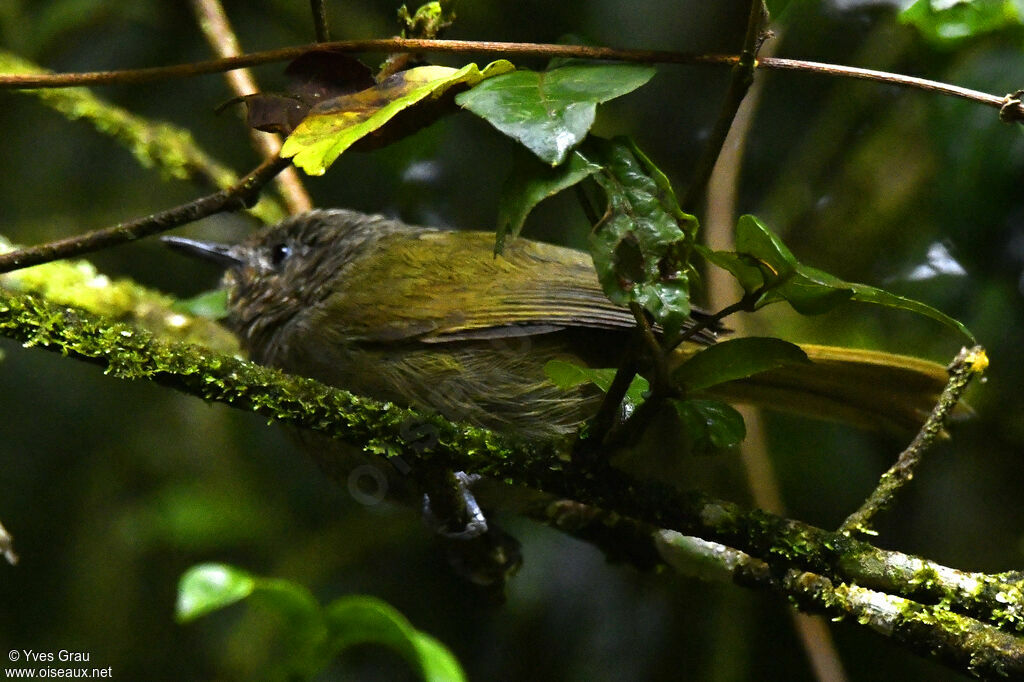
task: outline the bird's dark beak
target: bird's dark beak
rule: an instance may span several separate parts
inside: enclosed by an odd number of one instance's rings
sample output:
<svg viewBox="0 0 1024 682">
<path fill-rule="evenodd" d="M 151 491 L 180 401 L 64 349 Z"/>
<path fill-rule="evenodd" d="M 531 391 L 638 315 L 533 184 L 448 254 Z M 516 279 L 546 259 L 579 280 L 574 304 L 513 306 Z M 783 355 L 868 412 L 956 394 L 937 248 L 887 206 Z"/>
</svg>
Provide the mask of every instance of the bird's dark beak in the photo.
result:
<svg viewBox="0 0 1024 682">
<path fill-rule="evenodd" d="M 177 236 L 165 236 L 160 238 L 162 242 L 166 244 L 173 249 L 194 257 L 210 261 L 227 268 L 242 264 L 244 260 L 241 255 L 241 251 L 236 245 L 232 245 L 201 241 Z"/>
</svg>

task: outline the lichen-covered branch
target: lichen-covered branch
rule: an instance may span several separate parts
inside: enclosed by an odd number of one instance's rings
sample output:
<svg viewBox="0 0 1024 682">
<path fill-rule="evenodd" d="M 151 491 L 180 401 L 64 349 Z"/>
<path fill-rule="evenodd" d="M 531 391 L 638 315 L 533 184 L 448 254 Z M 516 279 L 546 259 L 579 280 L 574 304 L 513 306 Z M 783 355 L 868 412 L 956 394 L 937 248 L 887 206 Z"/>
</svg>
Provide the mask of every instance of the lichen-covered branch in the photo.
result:
<svg viewBox="0 0 1024 682">
<path fill-rule="evenodd" d="M 848 582 L 836 582 L 820 574 L 792 569 L 780 573 L 768 563 L 743 552 L 719 544 L 662 530 L 657 536 L 657 543 L 662 557 L 680 572 L 705 578 L 730 579 L 738 584 L 764 588 L 783 595 L 803 610 L 827 615 L 838 620 L 851 619 L 919 654 L 930 656 L 955 669 L 983 679 L 1019 678 L 1024 675 L 1024 639 L 968 616 L 950 611 L 946 604 L 927 604 Z"/>
<path fill-rule="evenodd" d="M 961 397 L 973 378 L 983 373 L 988 364 L 987 356 L 980 346 L 962 349 L 949 367 L 950 379 L 931 413 L 910 444 L 901 452 L 893 466 L 883 474 L 878 485 L 861 507 L 849 516 L 840 527 L 840 531 L 847 534 L 859 533 L 871 534 L 870 526 L 871 520 L 876 514 L 889 506 L 900 489 L 913 478 L 914 473 L 924 453 L 943 434 L 947 418 L 959 403 Z"/>
<path fill-rule="evenodd" d="M 895 616 L 883 622 L 916 648 L 925 648 L 936 628 L 951 635 L 934 651 L 946 661 L 972 662 L 961 669 L 969 672 L 980 661 L 1017 665 L 1020 644 L 1018 634 L 1024 632 L 1024 576 L 1012 574 L 991 575 L 963 572 L 899 552 L 882 550 L 850 537 L 759 511 L 748 511 L 697 492 L 680 492 L 657 482 L 635 480 L 608 467 L 574 467 L 561 443 L 535 444 L 518 443 L 491 432 L 353 395 L 345 391 L 192 346 L 159 342 L 149 333 L 34 297 L 0 291 L 0 335 L 105 367 L 115 377 L 149 379 L 211 401 L 221 402 L 352 443 L 383 457 L 403 456 L 414 462 L 464 470 L 582 502 L 646 524 L 721 543 L 765 563 L 771 576 L 813 574 L 826 583 L 814 583 L 814 605 L 836 600 L 829 608 L 853 608 L 848 605 L 870 591 L 882 593 Z M 804 580 L 791 580 L 770 587 L 796 598 L 810 589 Z M 979 629 L 963 629 L 963 617 L 977 621 Z"/>
</svg>

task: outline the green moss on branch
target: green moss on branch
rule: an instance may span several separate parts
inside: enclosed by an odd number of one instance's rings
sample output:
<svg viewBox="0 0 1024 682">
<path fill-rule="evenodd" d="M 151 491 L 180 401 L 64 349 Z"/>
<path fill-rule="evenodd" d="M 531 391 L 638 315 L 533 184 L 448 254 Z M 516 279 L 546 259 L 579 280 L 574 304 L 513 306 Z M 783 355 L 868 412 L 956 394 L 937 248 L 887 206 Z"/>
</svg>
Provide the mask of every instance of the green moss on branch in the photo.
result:
<svg viewBox="0 0 1024 682">
<path fill-rule="evenodd" d="M 213 354 L 199 347 L 158 341 L 150 333 L 32 296 L 0 291 L 0 335 L 99 365 L 115 377 L 152 380 L 211 401 L 221 402 L 351 443 L 385 457 L 401 455 L 410 461 L 469 471 L 582 502 L 655 526 L 705 538 L 740 550 L 767 565 L 774 576 L 793 570 L 812 573 L 837 584 L 854 584 L 927 605 L 929 609 L 969 616 L 1010 635 L 1010 639 L 965 638 L 963 646 L 1003 646 L 1024 628 L 1023 578 L 1017 575 L 986 575 L 957 571 L 920 558 L 880 549 L 850 537 L 759 511 L 746 512 L 731 503 L 715 500 L 697 492 L 680 492 L 656 482 L 634 480 L 607 467 L 573 467 L 563 444 L 527 444 L 514 442 L 483 429 L 453 424 L 438 416 L 421 414 L 227 356 Z M 821 608 L 838 595 L 822 592 L 815 603 Z M 967 656 L 978 660 L 993 653 L 987 650 Z M 782 590 L 796 598 L 796 584 Z"/>
</svg>

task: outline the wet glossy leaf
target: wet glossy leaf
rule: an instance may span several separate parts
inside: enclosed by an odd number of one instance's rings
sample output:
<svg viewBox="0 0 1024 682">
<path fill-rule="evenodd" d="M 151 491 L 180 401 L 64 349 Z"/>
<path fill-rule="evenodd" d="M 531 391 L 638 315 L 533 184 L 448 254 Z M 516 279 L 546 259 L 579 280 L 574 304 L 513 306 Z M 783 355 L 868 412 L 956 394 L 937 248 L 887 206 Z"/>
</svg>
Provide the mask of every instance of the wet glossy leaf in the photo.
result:
<svg viewBox="0 0 1024 682">
<path fill-rule="evenodd" d="M 636 144 L 633 140 L 629 138 L 628 143 L 632 153 L 641 164 L 654 183 L 657 189 L 656 195 L 663 209 L 676 218 L 681 229 L 693 240 L 700 225 L 694 216 L 683 211 L 667 176 Z"/>
<path fill-rule="evenodd" d="M 519 141 L 550 166 L 562 164 L 571 150 L 584 139 L 593 124 L 598 104 L 631 92 L 647 82 L 656 73 L 653 67 L 637 65 L 579 64 L 574 63 L 542 72 L 522 70 L 491 79 L 458 96 L 456 102 L 486 120 L 503 133 Z"/>
<path fill-rule="evenodd" d="M 237 602 L 249 596 L 255 587 L 256 580 L 248 573 L 223 564 L 202 564 L 189 569 L 183 576 L 179 582 L 176 606 L 176 617 L 179 622 L 187 622 Z"/>
<path fill-rule="evenodd" d="M 669 338 L 676 335 L 690 314 L 689 291 L 689 256 L 696 219 L 685 214 L 682 221 L 661 202 L 662 190 L 643 163 L 633 153 L 630 145 L 621 140 L 611 141 L 592 140 L 582 152 L 589 160 L 602 165 L 602 172 L 594 176 L 607 195 L 608 207 L 602 222 L 596 226 L 590 237 L 590 250 L 605 294 L 615 303 L 626 306 L 635 302 L 650 312 Z"/>
<path fill-rule="evenodd" d="M 917 313 L 937 321 L 945 325 L 956 329 L 966 336 L 973 344 L 976 340 L 972 332 L 961 322 L 924 303 L 888 292 L 882 289 L 859 283 L 848 283 L 853 292 L 852 300 L 897 308 Z"/>
<path fill-rule="evenodd" d="M 573 152 L 567 162 L 554 168 L 538 164 L 532 156 L 528 159 L 531 163 L 517 163 L 503 189 L 498 206 L 498 221 L 495 253 L 501 253 L 506 239 L 518 236 L 527 217 L 536 205 L 546 198 L 576 184 L 601 170 L 600 166 L 590 162 L 578 152 Z"/>
<path fill-rule="evenodd" d="M 293 158 L 294 164 L 313 176 L 323 174 L 340 154 L 357 141 L 380 130 L 399 114 L 423 102 L 435 101 L 455 88 L 467 87 L 492 76 L 514 69 L 508 61 L 499 60 L 481 70 L 473 63 L 460 69 L 438 66 L 417 67 L 400 72 L 371 88 L 325 101 L 312 108 L 306 118 L 298 125 L 285 142 L 281 152 L 282 157 Z"/>
<path fill-rule="evenodd" d="M 673 374 L 673 379 L 683 385 L 687 391 L 698 391 L 722 383 L 745 378 L 782 366 L 809 362 L 806 354 L 799 346 L 777 338 L 763 337 L 746 337 L 722 341 L 703 350 L 678 367 Z"/>
<path fill-rule="evenodd" d="M 1016 0 L 918 0 L 899 15 L 900 21 L 915 27 L 930 41 L 937 46 L 952 48 L 973 37 L 1012 26 L 1019 26 L 1022 22 L 1022 8 Z"/>
<path fill-rule="evenodd" d="M 752 262 L 761 271 L 763 286 L 772 286 L 776 283 L 789 277 L 794 271 L 798 261 L 781 239 L 767 228 L 760 220 L 751 215 L 742 215 L 738 221 L 736 231 L 736 252 L 753 258 Z"/>
<path fill-rule="evenodd" d="M 736 446 L 743 441 L 746 435 L 745 425 L 742 416 L 732 407 L 719 401 L 691 399 L 671 401 L 681 422 L 680 430 L 687 453 L 695 455 L 712 454 L 717 451 Z"/>
<path fill-rule="evenodd" d="M 761 268 L 757 259 L 740 253 L 723 251 L 715 251 L 701 244 L 695 244 L 694 248 L 700 255 L 713 264 L 731 273 L 738 281 L 746 293 L 752 293 L 761 288 L 764 283 L 764 279 Z"/>
</svg>

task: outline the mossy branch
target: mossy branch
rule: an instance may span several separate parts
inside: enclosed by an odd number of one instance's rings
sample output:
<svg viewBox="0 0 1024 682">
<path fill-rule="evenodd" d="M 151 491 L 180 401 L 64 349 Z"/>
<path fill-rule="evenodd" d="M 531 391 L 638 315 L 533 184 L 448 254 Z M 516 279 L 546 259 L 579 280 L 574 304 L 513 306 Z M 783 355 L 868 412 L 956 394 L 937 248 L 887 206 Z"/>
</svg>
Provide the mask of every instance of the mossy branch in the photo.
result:
<svg viewBox="0 0 1024 682">
<path fill-rule="evenodd" d="M 562 445 L 516 443 L 495 433 L 369 399 L 194 346 L 159 341 L 147 332 L 32 296 L 0 291 L 0 335 L 104 367 L 109 375 L 127 379 L 148 379 L 214 402 L 221 402 L 354 444 L 376 454 L 477 473 L 586 503 L 657 528 L 669 529 L 731 547 L 768 567 L 735 574 L 737 581 L 782 592 L 804 607 L 849 615 L 877 627 L 877 602 L 864 591 L 877 592 L 894 615 L 884 623 L 892 636 L 917 650 L 925 650 L 966 672 L 986 676 L 999 671 L 1024 675 L 1024 576 L 966 573 L 898 552 L 882 550 L 852 538 L 759 511 L 748 511 L 697 492 L 680 492 L 656 482 L 636 480 L 609 468 L 573 466 Z M 432 438 L 424 444 L 422 425 L 430 426 Z"/>
<path fill-rule="evenodd" d="M 25 91 L 70 120 L 81 120 L 89 123 L 100 133 L 110 137 L 127 149 L 142 167 L 157 169 L 164 178 L 191 181 L 206 187 L 223 190 L 239 182 L 237 174 L 208 155 L 197 145 L 189 131 L 165 122 L 152 121 L 129 112 L 98 97 L 85 88 L 66 89 L 41 89 Z M 45 69 L 8 51 L 0 50 L 0 74 L 43 75 L 49 73 Z M 265 223 L 278 223 L 287 213 L 274 200 L 264 196 L 249 211 Z"/>
<path fill-rule="evenodd" d="M 1024 672 L 1024 639 L 990 624 L 950 610 L 947 602 L 926 603 L 860 585 L 856 581 L 840 582 L 817 573 L 795 569 L 781 571 L 773 564 L 720 544 L 681 535 L 671 531 L 659 531 L 656 536 L 659 551 L 669 564 L 681 572 L 706 578 L 729 579 L 740 585 L 765 589 L 782 595 L 803 611 L 823 614 L 837 620 L 852 619 L 916 653 L 934 658 L 952 668 L 982 679 L 1018 679 Z"/>
</svg>

